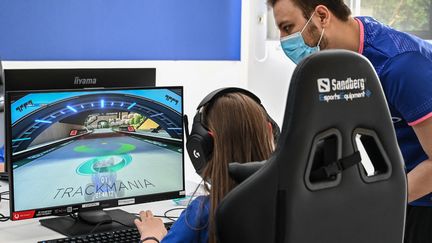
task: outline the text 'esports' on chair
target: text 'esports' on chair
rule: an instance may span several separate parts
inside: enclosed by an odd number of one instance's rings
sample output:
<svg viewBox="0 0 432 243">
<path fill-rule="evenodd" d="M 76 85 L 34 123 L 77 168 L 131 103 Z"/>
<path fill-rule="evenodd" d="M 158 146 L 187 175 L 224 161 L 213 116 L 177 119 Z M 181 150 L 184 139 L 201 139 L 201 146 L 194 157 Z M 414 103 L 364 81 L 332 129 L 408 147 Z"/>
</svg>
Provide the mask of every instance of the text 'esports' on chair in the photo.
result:
<svg viewBox="0 0 432 243">
<path fill-rule="evenodd" d="M 407 198 L 406 178 L 402 157 L 398 147 L 388 107 L 378 78 L 372 66 L 367 59 L 353 52 L 337 50 L 319 52 L 307 58 L 297 66 L 292 77 L 283 124 L 282 133 L 278 140 L 277 149 L 269 160 L 255 173 L 242 182 L 227 195 L 219 205 L 216 215 L 216 231 L 220 243 L 268 243 L 272 242 L 295 243 L 402 243 L 403 239 Z M 236 171 L 241 174 L 243 168 L 249 174 L 248 164 L 237 165 Z M 242 177 L 234 174 L 233 178 Z"/>
</svg>

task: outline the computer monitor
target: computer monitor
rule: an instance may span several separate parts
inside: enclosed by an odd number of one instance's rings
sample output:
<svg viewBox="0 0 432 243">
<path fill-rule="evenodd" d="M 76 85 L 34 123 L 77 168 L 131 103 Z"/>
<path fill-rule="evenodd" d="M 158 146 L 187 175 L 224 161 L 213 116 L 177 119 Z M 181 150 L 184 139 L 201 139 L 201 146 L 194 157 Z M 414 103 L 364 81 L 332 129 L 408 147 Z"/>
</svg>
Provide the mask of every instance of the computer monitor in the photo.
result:
<svg viewBox="0 0 432 243">
<path fill-rule="evenodd" d="M 132 225 L 134 216 L 128 213 L 116 211 L 96 211 L 106 208 L 181 197 L 185 194 L 183 139 L 183 95 L 182 87 L 143 87 L 141 88 L 33 91 L 11 91 L 6 93 L 5 113 L 6 127 L 6 146 L 10 152 L 7 158 L 9 163 L 11 219 L 16 220 L 53 215 L 69 214 L 79 212 L 80 218 L 87 222 L 78 226 L 76 221 L 69 217 L 41 220 L 41 224 L 66 235 L 78 235 L 88 233 L 88 223 L 95 223 L 111 219 Z M 115 222 L 104 226 L 111 228 L 115 226 Z"/>
</svg>

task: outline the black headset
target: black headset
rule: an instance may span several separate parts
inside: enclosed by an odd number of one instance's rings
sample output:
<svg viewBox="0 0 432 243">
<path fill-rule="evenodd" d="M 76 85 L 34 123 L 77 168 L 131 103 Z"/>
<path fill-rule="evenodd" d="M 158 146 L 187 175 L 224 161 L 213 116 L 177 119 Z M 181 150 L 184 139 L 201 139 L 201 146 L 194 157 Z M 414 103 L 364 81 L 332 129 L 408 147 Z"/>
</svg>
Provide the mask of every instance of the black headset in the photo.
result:
<svg viewBox="0 0 432 243">
<path fill-rule="evenodd" d="M 276 143 L 280 133 L 280 128 L 272 118 L 268 114 L 258 97 L 249 91 L 240 88 L 231 87 L 227 88 L 223 88 L 215 90 L 206 96 L 200 103 L 197 108 L 197 112 L 193 120 L 191 133 L 188 132 L 188 123 L 187 116 L 184 117 L 185 128 L 187 136 L 186 148 L 193 165 L 196 171 L 199 175 L 202 175 L 203 170 L 210 159 L 213 151 L 213 137 L 211 133 L 204 123 L 203 111 L 204 107 L 210 104 L 223 95 L 230 93 L 241 93 L 248 96 L 259 104 L 265 110 L 268 120 L 271 124 L 274 138 Z"/>
</svg>

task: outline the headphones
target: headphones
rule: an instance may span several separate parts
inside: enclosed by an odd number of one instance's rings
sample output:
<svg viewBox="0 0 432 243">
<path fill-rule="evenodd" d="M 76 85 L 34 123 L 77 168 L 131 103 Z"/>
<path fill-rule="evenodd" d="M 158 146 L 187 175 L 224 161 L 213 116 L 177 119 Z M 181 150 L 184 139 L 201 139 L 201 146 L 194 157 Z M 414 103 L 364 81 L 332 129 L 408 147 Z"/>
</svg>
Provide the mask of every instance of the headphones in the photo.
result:
<svg viewBox="0 0 432 243">
<path fill-rule="evenodd" d="M 249 91 L 240 88 L 231 87 L 227 88 L 223 88 L 215 90 L 206 96 L 200 103 L 197 108 L 197 112 L 193 120 L 192 128 L 190 135 L 188 129 L 188 121 L 187 116 L 184 116 L 185 129 L 187 136 L 186 148 L 193 165 L 196 171 L 199 175 L 202 175 L 203 170 L 209 161 L 212 155 L 214 142 L 212 133 L 209 130 L 204 123 L 203 114 L 204 107 L 210 104 L 222 96 L 229 93 L 241 93 L 251 98 L 264 109 L 268 120 L 272 126 L 273 136 L 276 144 L 278 138 L 280 134 L 280 128 L 272 118 L 268 114 L 258 97 Z"/>
</svg>

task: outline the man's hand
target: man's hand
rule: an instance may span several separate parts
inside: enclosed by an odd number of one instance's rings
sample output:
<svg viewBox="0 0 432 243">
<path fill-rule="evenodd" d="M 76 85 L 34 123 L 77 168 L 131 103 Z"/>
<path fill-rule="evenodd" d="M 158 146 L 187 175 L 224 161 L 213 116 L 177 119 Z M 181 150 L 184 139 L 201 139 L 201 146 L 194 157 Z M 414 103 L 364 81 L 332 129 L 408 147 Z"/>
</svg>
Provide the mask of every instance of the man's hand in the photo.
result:
<svg viewBox="0 0 432 243">
<path fill-rule="evenodd" d="M 134 223 L 137 227 L 140 233 L 141 237 L 141 239 L 143 239 L 147 237 L 154 237 L 158 239 L 160 241 L 164 238 L 167 233 L 167 231 L 161 219 L 157 218 L 154 217 L 151 211 L 141 211 L 140 214 L 140 219 L 135 219 Z"/>
</svg>

